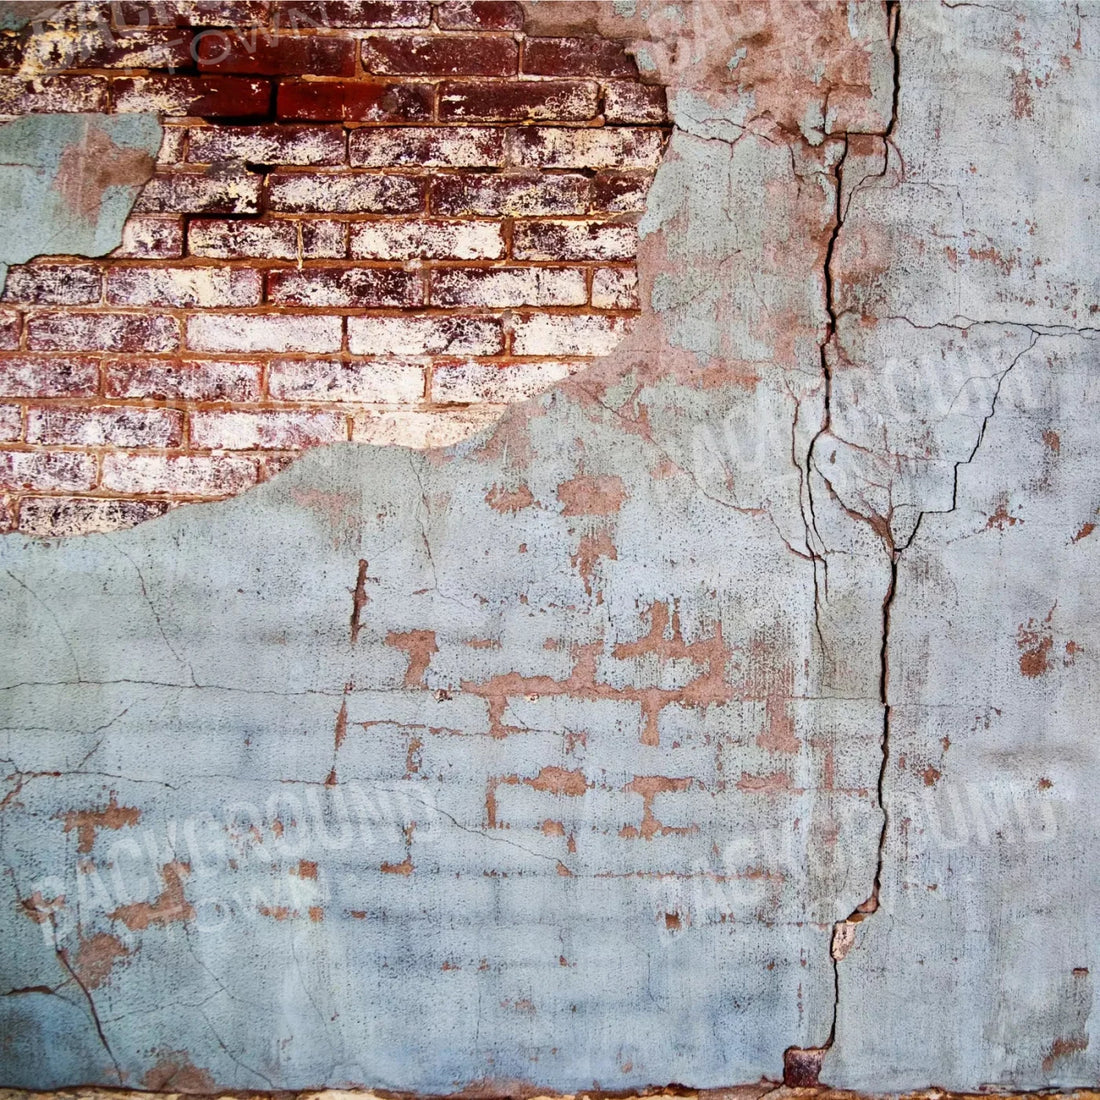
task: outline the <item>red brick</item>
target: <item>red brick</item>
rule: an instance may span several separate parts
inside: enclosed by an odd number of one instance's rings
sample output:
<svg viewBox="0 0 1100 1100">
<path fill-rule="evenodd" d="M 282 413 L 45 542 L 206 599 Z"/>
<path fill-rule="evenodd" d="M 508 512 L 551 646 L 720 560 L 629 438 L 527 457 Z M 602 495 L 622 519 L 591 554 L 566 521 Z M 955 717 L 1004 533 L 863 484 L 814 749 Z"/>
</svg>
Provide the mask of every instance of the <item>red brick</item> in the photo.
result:
<svg viewBox="0 0 1100 1100">
<path fill-rule="evenodd" d="M 103 489 L 130 494 L 152 495 L 165 494 L 190 497 L 223 497 L 236 494 L 257 482 L 257 467 L 253 461 L 233 456 L 219 456 L 106 454 L 103 460 Z"/>
<path fill-rule="evenodd" d="M 195 127 L 190 130 L 189 161 L 207 163 L 236 159 L 258 164 L 322 166 L 343 164 L 346 160 L 345 135 L 341 127 L 280 126 L 267 125 L 250 127 L 227 127 L 221 126 Z"/>
<path fill-rule="evenodd" d="M 504 132 L 498 128 L 484 127 L 420 127 L 359 128 L 349 134 L 349 154 L 351 165 L 380 168 L 403 166 L 474 168 L 501 167 L 505 164 Z"/>
<path fill-rule="evenodd" d="M 6 310 L 0 309 L 0 350 L 13 350 L 18 348 L 22 327 L 22 316 L 14 310 Z"/>
<path fill-rule="evenodd" d="M 336 174 L 308 173 L 276 173 L 269 177 L 269 209 L 297 213 L 375 213 L 396 214 L 417 212 L 424 208 L 425 180 L 366 172 L 348 172 Z"/>
<path fill-rule="evenodd" d="M 503 257 L 505 248 L 501 222 L 495 221 L 403 220 L 386 218 L 354 223 L 351 227 L 350 256 L 357 259 L 396 260 L 425 259 L 498 259 Z"/>
<path fill-rule="evenodd" d="M 396 270 L 364 268 L 323 268 L 270 272 L 267 277 L 267 299 L 280 305 L 331 307 L 410 307 L 422 304 L 423 294 L 420 278 L 415 273 Z"/>
<path fill-rule="evenodd" d="M 659 124 L 667 122 L 666 97 L 665 89 L 661 86 L 640 84 L 633 82 L 612 82 L 605 85 L 605 97 L 604 118 L 607 123 Z"/>
<path fill-rule="evenodd" d="M 564 306 L 586 304 L 587 292 L 583 271 L 574 269 L 540 268 L 495 268 L 491 269 L 440 269 L 431 273 L 431 300 L 433 304 L 448 307 L 473 307 L 504 308 L 553 305 Z"/>
<path fill-rule="evenodd" d="M 0 396 L 11 397 L 91 396 L 98 392 L 99 374 L 97 360 L 86 358 L 63 358 L 52 355 L 40 356 L 13 356 L 0 358 Z"/>
<path fill-rule="evenodd" d="M 114 24 L 121 27 L 146 26 L 240 26 L 266 22 L 271 12 L 271 0 L 112 0 L 111 7 Z"/>
<path fill-rule="evenodd" d="M 0 115 L 18 115 L 38 113 L 106 112 L 108 103 L 107 82 L 103 78 L 88 76 L 60 76 L 26 79 L 16 76 L 0 76 Z"/>
<path fill-rule="evenodd" d="M 111 313 L 82 313 L 56 312 L 38 314 L 27 321 L 28 347 L 35 351 L 46 350 L 83 351 L 102 350 L 122 353 L 173 352 L 179 345 L 179 322 L 170 316 Z"/>
<path fill-rule="evenodd" d="M 231 32 L 205 31 L 196 41 L 198 66 L 204 72 L 268 75 L 290 75 L 301 74 L 351 77 L 357 74 L 355 39 L 309 35 L 297 36 L 284 31 L 272 34 L 244 35 Z"/>
<path fill-rule="evenodd" d="M 196 219 L 189 222 L 188 233 L 189 252 L 194 256 L 227 259 L 256 258 L 276 260 L 297 260 L 301 251 L 301 259 L 320 259 L 343 258 L 346 254 L 347 225 L 336 221 L 311 219 L 303 221 L 273 219 L 262 221 Z"/>
<path fill-rule="evenodd" d="M 102 290 L 102 282 L 99 268 L 94 265 L 32 264 L 10 267 L 3 295 L 5 301 L 38 304 L 90 304 L 100 301 Z"/>
<path fill-rule="evenodd" d="M 19 405 L 5 404 L 0 404 L 0 441 L 7 442 L 14 442 L 20 440 L 22 436 L 22 409 Z"/>
<path fill-rule="evenodd" d="M 362 54 L 364 66 L 368 73 L 383 75 L 480 76 L 508 76 L 516 73 L 518 64 L 518 45 L 512 38 L 471 35 L 403 35 L 369 37 L 363 41 Z"/>
<path fill-rule="evenodd" d="M 201 313 L 188 318 L 187 337 L 189 346 L 195 350 L 215 352 L 306 352 L 315 354 L 340 351 L 343 337 L 343 319 L 335 316 L 311 314 L 263 314 Z"/>
<path fill-rule="evenodd" d="M 640 212 L 645 210 L 645 200 L 653 178 L 653 173 L 642 173 L 636 174 L 613 172 L 598 172 L 594 181 L 593 192 L 593 210 L 616 212 Z"/>
<path fill-rule="evenodd" d="M 437 177 L 432 183 L 431 206 L 433 213 L 454 215 L 532 216 L 582 214 L 588 209 L 591 185 L 586 177 L 578 175 L 451 175 Z"/>
<path fill-rule="evenodd" d="M 20 501 L 18 527 L 23 534 L 40 537 L 56 537 L 107 532 L 128 528 L 164 514 L 170 506 L 165 502 L 94 499 L 29 498 Z"/>
<path fill-rule="evenodd" d="M 160 448 L 179 445 L 182 434 L 182 413 L 175 410 L 122 407 L 74 408 L 66 406 L 30 407 L 27 412 L 26 436 L 28 443 L 93 446 L 152 447 Z"/>
<path fill-rule="evenodd" d="M 19 70 L 23 57 L 23 44 L 17 36 L 10 34 L 0 35 L 0 69 L 9 70 Z M 0 515 L 0 523 L 2 523 L 2 515 Z"/>
<path fill-rule="evenodd" d="M 192 35 L 188 30 L 167 30 L 149 29 L 131 32 L 109 33 L 104 31 L 75 34 L 64 31 L 48 31 L 30 36 L 24 47 L 24 60 L 30 71 L 68 70 L 84 68 L 175 69 L 192 65 L 191 49 Z"/>
<path fill-rule="evenodd" d="M 245 214 L 258 212 L 261 183 L 261 176 L 238 168 L 227 168 L 219 171 L 159 172 L 144 186 L 135 208 L 140 213 L 226 213 Z"/>
<path fill-rule="evenodd" d="M 155 112 L 170 116 L 193 116 L 209 118 L 243 118 L 268 115 L 270 108 L 272 87 L 268 81 L 229 76 L 152 76 L 148 77 L 113 79 L 111 86 L 113 109 L 117 112 Z M 83 108 L 89 110 L 103 108 Z"/>
<path fill-rule="evenodd" d="M 483 402 L 506 403 L 525 399 L 544 390 L 571 373 L 569 364 L 542 361 L 501 365 L 470 362 L 452 365 L 437 365 L 433 368 L 431 382 L 431 401 L 438 404 Z"/>
<path fill-rule="evenodd" d="M 106 367 L 106 393 L 112 397 L 166 400 L 248 402 L 257 401 L 261 394 L 259 363 L 221 361 L 148 359 L 135 362 L 122 360 L 108 363 Z"/>
<path fill-rule="evenodd" d="M 121 246 L 109 255 L 115 258 L 166 259 L 182 257 L 183 251 L 183 223 L 180 217 L 166 217 L 131 215 L 124 224 Z"/>
<path fill-rule="evenodd" d="M 346 440 L 348 435 L 346 417 L 340 412 L 293 410 L 254 412 L 196 412 L 191 415 L 191 440 L 194 447 L 205 449 L 247 450 L 252 449 L 297 449 Z"/>
<path fill-rule="evenodd" d="M 327 81 L 299 81 L 295 82 L 279 82 L 277 99 L 277 114 L 280 119 L 318 121 L 354 121 L 384 123 L 428 121 L 432 115 L 434 92 L 431 85 Z"/>
<path fill-rule="evenodd" d="M 62 491 L 72 492 L 90 489 L 95 485 L 97 478 L 97 462 L 95 456 L 83 453 L 49 452 L 7 452 L 0 452 L 0 488 L 11 490 Z"/>
<path fill-rule="evenodd" d="M 440 85 L 439 118 L 445 121 L 585 121 L 596 117 L 598 106 L 598 85 L 585 81 L 518 81 L 504 84 L 465 82 L 445 82 Z"/>
<path fill-rule="evenodd" d="M 637 231 L 634 226 L 577 221 L 537 221 L 516 224 L 513 240 L 513 255 L 519 259 L 552 260 L 581 260 L 598 259 L 615 261 L 633 258 L 637 250 Z"/>
<path fill-rule="evenodd" d="M 505 349 L 502 322 L 495 318 L 451 316 L 404 316 L 361 316 L 348 318 L 348 345 L 352 354 L 377 356 L 468 355 L 498 355 Z"/>
<path fill-rule="evenodd" d="M 427 27 L 431 17 L 431 4 L 425 0 L 328 0 L 295 0 L 284 18 L 287 25 L 305 26 L 372 28 L 397 27 Z"/>
<path fill-rule="evenodd" d="M 545 76 L 591 76 L 617 78 L 637 77 L 638 73 L 635 62 L 625 51 L 622 44 L 599 36 L 585 36 L 562 38 L 527 38 L 524 44 L 522 67 L 523 73 Z"/>
<path fill-rule="evenodd" d="M 262 300 L 262 276 L 257 270 L 246 268 L 190 267 L 172 268 L 150 267 L 118 267 L 108 271 L 106 294 L 110 304 L 135 306 L 148 305 L 180 308 L 258 305 Z"/>
<path fill-rule="evenodd" d="M 542 169 L 654 169 L 660 164 L 665 138 L 664 130 L 652 127 L 597 127 L 587 128 L 542 126 L 517 128 L 510 132 L 510 159 L 518 166 Z"/>
<path fill-rule="evenodd" d="M 439 27 L 448 30 L 471 30 L 522 31 L 524 26 L 524 13 L 520 4 L 509 0 L 447 0 L 436 8 L 436 20 Z"/>
<path fill-rule="evenodd" d="M 390 359 L 343 361 L 335 360 L 283 360 L 273 362 L 270 369 L 269 388 L 271 397 L 277 400 L 293 401 L 401 404 L 419 401 L 424 397 L 424 367 Z"/>
</svg>

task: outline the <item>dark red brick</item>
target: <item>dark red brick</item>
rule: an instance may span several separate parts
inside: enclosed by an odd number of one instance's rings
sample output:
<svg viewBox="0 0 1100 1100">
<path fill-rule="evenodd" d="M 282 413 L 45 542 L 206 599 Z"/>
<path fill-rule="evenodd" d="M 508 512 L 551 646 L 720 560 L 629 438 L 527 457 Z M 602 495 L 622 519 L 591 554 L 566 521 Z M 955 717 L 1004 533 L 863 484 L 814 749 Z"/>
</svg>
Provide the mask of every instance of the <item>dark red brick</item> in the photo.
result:
<svg viewBox="0 0 1100 1100">
<path fill-rule="evenodd" d="M 300 270 L 273 271 L 268 274 L 268 300 L 283 305 L 330 307 L 406 307 L 420 305 L 423 300 L 421 281 L 415 273 L 400 270 L 365 268 L 311 268 Z"/>
<path fill-rule="evenodd" d="M 280 82 L 278 90 L 277 111 L 278 118 L 292 120 L 386 122 L 423 121 L 431 119 L 433 92 L 431 85 L 407 84 L 348 83 L 337 81 Z"/>
<path fill-rule="evenodd" d="M 184 76 L 154 77 L 144 78 L 120 78 L 112 81 L 111 93 L 114 110 L 124 112 L 146 111 L 172 115 L 189 115 L 207 118 L 247 118 L 267 115 L 270 109 L 271 87 L 267 81 L 230 76 L 188 77 Z"/>
<path fill-rule="evenodd" d="M 428 0 L 350 0 L 295 0 L 295 2 L 276 9 L 276 16 L 284 26 L 312 27 L 353 27 L 372 28 L 395 27 L 427 27 L 431 17 L 431 6 Z"/>
<path fill-rule="evenodd" d="M 0 310 L 0 350 L 13 350 L 18 348 L 22 326 L 22 319 L 20 314 L 13 310 Z"/>
<path fill-rule="evenodd" d="M 173 26 L 222 26 L 237 27 L 267 22 L 272 6 L 269 0 L 111 0 L 112 21 L 117 27 Z"/>
<path fill-rule="evenodd" d="M 219 31 L 205 31 L 196 40 L 199 70 L 211 72 L 268 75 L 285 75 L 302 74 L 351 77 L 356 74 L 355 40 L 312 35 L 294 36 L 287 33 L 253 36 Z"/>
<path fill-rule="evenodd" d="M 509 0 L 450 0 L 437 6 L 436 19 L 439 27 L 449 30 L 510 30 L 521 31 L 524 26 L 524 13 L 520 4 Z"/>
<path fill-rule="evenodd" d="M 617 212 L 638 212 L 644 210 L 646 196 L 653 177 L 651 172 L 632 173 L 622 172 L 598 172 L 595 178 L 593 189 L 593 209 L 598 211 Z"/>
<path fill-rule="evenodd" d="M 25 55 L 37 68 L 59 70 L 87 68 L 173 69 L 189 67 L 192 62 L 192 31 L 179 29 L 150 29 L 135 32 L 107 33 L 80 36 L 31 39 L 24 48 Z"/>
<path fill-rule="evenodd" d="M 439 104 L 440 119 L 446 121 L 521 121 L 530 119 L 544 121 L 585 121 L 595 117 L 598 107 L 598 85 L 585 81 L 519 81 L 510 83 L 445 82 L 441 85 Z"/>
<path fill-rule="evenodd" d="M 528 38 L 524 45 L 522 72 L 529 74 L 548 76 L 593 76 L 617 78 L 637 77 L 638 73 L 635 62 L 625 51 L 621 44 L 598 36 L 563 38 Z"/>
<path fill-rule="evenodd" d="M 517 73 L 518 45 L 513 39 L 501 36 L 402 35 L 385 37 L 373 36 L 364 40 L 362 53 L 364 65 L 368 72 L 381 75 L 485 76 L 507 76 Z"/>
</svg>

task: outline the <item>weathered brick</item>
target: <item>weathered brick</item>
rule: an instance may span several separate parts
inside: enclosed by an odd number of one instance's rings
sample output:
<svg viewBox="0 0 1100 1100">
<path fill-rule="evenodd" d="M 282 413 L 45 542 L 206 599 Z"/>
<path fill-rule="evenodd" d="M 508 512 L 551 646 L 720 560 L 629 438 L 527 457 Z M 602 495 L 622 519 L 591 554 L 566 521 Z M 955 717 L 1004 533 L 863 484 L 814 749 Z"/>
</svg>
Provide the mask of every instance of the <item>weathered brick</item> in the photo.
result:
<svg viewBox="0 0 1100 1100">
<path fill-rule="evenodd" d="M 163 448 L 178 445 L 182 434 L 182 413 L 175 410 L 121 407 L 74 408 L 66 406 L 30 407 L 27 412 L 26 438 L 29 443 L 94 446 L 151 447 Z"/>
<path fill-rule="evenodd" d="M 456 443 L 485 428 L 500 416 L 505 406 L 480 406 L 430 411 L 364 410 L 356 412 L 352 434 L 352 440 L 379 445 L 395 445 L 418 448 L 443 447 Z"/>
<path fill-rule="evenodd" d="M 644 210 L 646 197 L 653 178 L 652 173 L 641 173 L 599 172 L 594 180 L 593 193 L 593 210 L 613 212 L 640 212 Z"/>
<path fill-rule="evenodd" d="M 196 412 L 191 414 L 191 442 L 194 447 L 204 449 L 297 449 L 346 440 L 348 435 L 346 417 L 337 412 L 293 410 L 254 412 Z"/>
<path fill-rule="evenodd" d="M 518 45 L 511 37 L 468 35 L 392 35 L 367 37 L 362 43 L 362 58 L 366 72 L 381 75 L 480 76 L 508 76 L 516 73 L 518 64 Z"/>
<path fill-rule="evenodd" d="M 170 116 L 185 116 L 243 118 L 267 115 L 270 109 L 271 87 L 269 81 L 242 77 L 205 76 L 201 77 L 177 76 L 152 76 L 132 78 L 118 78 L 111 81 L 111 96 L 114 112 L 155 112 Z"/>
<path fill-rule="evenodd" d="M 165 167 L 181 165 L 185 158 L 185 151 L 188 128 L 182 125 L 164 125 L 162 140 L 156 158 L 156 165 Z"/>
<path fill-rule="evenodd" d="M 287 260 L 304 259 L 341 258 L 346 254 L 346 225 L 337 221 L 311 219 L 304 222 L 274 219 L 258 222 L 231 220 L 196 219 L 189 222 L 188 233 L 189 252 L 194 256 L 225 259 L 252 258 Z"/>
<path fill-rule="evenodd" d="M 326 81 L 279 82 L 277 96 L 277 114 L 280 119 L 311 121 L 351 121 L 385 123 L 426 121 L 432 117 L 434 93 L 432 85 Z"/>
<path fill-rule="evenodd" d="M 88 76 L 68 76 L 38 77 L 27 79 L 11 75 L 1 75 L 0 80 L 0 115 L 19 115 L 37 113 L 103 112 L 107 110 L 108 101 L 107 82 L 103 78 Z"/>
<path fill-rule="evenodd" d="M 431 18 L 431 4 L 426 0 L 295 0 L 294 5 L 289 5 L 297 26 L 352 27 L 356 28 L 415 27 L 427 27 Z M 291 23 L 291 12 L 284 17 L 286 23 Z"/>
<path fill-rule="evenodd" d="M 432 181 L 431 208 L 434 213 L 453 215 L 529 216 L 581 214 L 587 210 L 590 202 L 591 183 L 586 177 L 579 175 L 529 175 L 525 176 L 465 174 L 439 177 Z"/>
<path fill-rule="evenodd" d="M 520 4 L 511 0 L 447 0 L 436 7 L 436 20 L 439 27 L 446 30 L 474 30 L 521 31 L 524 27 L 524 14 Z"/>
<path fill-rule="evenodd" d="M 343 321 L 341 317 L 310 314 L 197 314 L 187 320 L 187 345 L 194 350 L 217 352 L 286 352 L 297 351 L 313 353 L 335 352 L 340 350 L 343 336 Z"/>
<path fill-rule="evenodd" d="M 132 215 L 124 223 L 121 246 L 109 255 L 116 258 L 159 259 L 179 258 L 183 253 L 183 224 L 181 216 L 164 217 L 141 215 Z"/>
<path fill-rule="evenodd" d="M 605 97 L 604 114 L 605 122 L 613 124 L 631 123 L 646 124 L 659 124 L 667 122 L 666 93 L 662 86 L 641 84 L 633 82 L 608 82 L 604 88 Z"/>
<path fill-rule="evenodd" d="M 105 370 L 107 394 L 112 397 L 169 400 L 250 402 L 258 400 L 261 394 L 259 363 L 223 361 L 149 359 L 136 361 L 121 360 L 107 363 Z"/>
<path fill-rule="evenodd" d="M 261 178 L 258 174 L 239 169 L 227 168 L 223 170 L 207 172 L 158 172 L 144 187 L 134 209 L 140 213 L 224 213 L 246 214 L 258 212 Z"/>
<path fill-rule="evenodd" d="M 543 314 L 519 319 L 514 324 L 513 353 L 517 355 L 546 356 L 601 356 L 609 354 L 622 339 L 628 330 L 629 320 L 624 318 L 571 314 L 561 315 Z"/>
<path fill-rule="evenodd" d="M 502 167 L 505 162 L 503 130 L 485 127 L 399 127 L 395 128 L 365 128 L 354 130 L 349 136 L 350 164 L 362 167 L 383 168 L 396 166 L 472 168 Z"/>
<path fill-rule="evenodd" d="M 262 300 L 262 277 L 260 272 L 246 268 L 192 267 L 181 268 L 122 267 L 108 270 L 106 292 L 108 302 L 117 305 L 151 305 L 181 308 L 194 307 L 246 306 L 259 304 Z"/>
<path fill-rule="evenodd" d="M 276 304 L 322 307 L 408 307 L 421 304 L 423 297 L 422 282 L 414 272 L 367 268 L 321 268 L 270 272 L 267 277 L 267 298 Z"/>
<path fill-rule="evenodd" d="M 0 350 L 13 350 L 18 348 L 22 330 L 22 315 L 14 310 L 0 309 Z"/>
<path fill-rule="evenodd" d="M 104 533 L 131 527 L 164 514 L 170 506 L 165 502 L 80 498 L 68 499 L 46 498 L 28 498 L 21 501 L 19 506 L 18 529 L 25 534 L 38 537 L 59 537 L 95 533 Z"/>
<path fill-rule="evenodd" d="M 581 221 L 538 221 L 519 223 L 515 226 L 513 240 L 513 256 L 519 259 L 552 260 L 585 260 L 589 259 L 624 260 L 635 256 L 637 248 L 637 230 L 635 226 Z"/>
<path fill-rule="evenodd" d="M 505 246 L 501 224 L 494 221 L 451 221 L 429 220 L 403 221 L 385 220 L 355 223 L 351 227 L 350 256 L 357 259 L 397 260 L 422 259 L 500 259 L 504 254 Z"/>
<path fill-rule="evenodd" d="M 30 264 L 10 267 L 3 295 L 5 301 L 36 304 L 90 304 L 100 301 L 102 282 L 99 268 L 95 265 L 55 264 Z"/>
<path fill-rule="evenodd" d="M 86 24 L 82 30 L 48 28 L 28 36 L 23 48 L 23 64 L 32 72 L 66 70 L 85 68 L 170 69 L 188 67 L 192 62 L 190 50 L 193 36 L 189 30 L 146 29 L 107 34 L 105 29 Z"/>
<path fill-rule="evenodd" d="M 592 307 L 600 309 L 639 309 L 638 282 L 636 269 L 608 268 L 600 268 L 593 275 L 591 299 Z"/>
<path fill-rule="evenodd" d="M 97 361 L 91 358 L 46 356 L 13 356 L 0 358 L 0 395 L 7 397 L 91 396 L 98 392 L 99 374 Z"/>
<path fill-rule="evenodd" d="M 269 185 L 269 209 L 297 213 L 379 213 L 394 214 L 415 212 L 424 208 L 425 181 L 413 178 L 352 171 L 338 174 L 300 173 L 292 174 L 272 173 Z"/>
<path fill-rule="evenodd" d="M 111 0 L 112 20 L 120 27 L 145 26 L 228 26 L 237 27 L 266 22 L 270 15 L 272 6 L 270 0 Z"/>
<path fill-rule="evenodd" d="M 638 76 L 637 65 L 626 52 L 622 44 L 598 35 L 556 38 L 527 38 L 524 44 L 522 67 L 523 73 L 545 76 L 596 76 L 614 78 L 629 78 Z"/>
<path fill-rule="evenodd" d="M 0 488 L 11 490 L 57 491 L 70 492 L 88 490 L 95 485 L 97 478 L 97 461 L 93 455 L 82 453 L 52 452 L 22 452 L 0 451 Z"/>
<path fill-rule="evenodd" d="M 403 404 L 422 400 L 424 393 L 424 367 L 391 359 L 372 359 L 347 362 L 336 360 L 277 360 L 272 363 L 269 376 L 269 393 L 275 400 Z"/>
<path fill-rule="evenodd" d="M 258 472 L 254 461 L 234 456 L 151 455 L 133 454 L 106 454 L 103 460 L 102 487 L 107 490 L 129 494 L 207 497 L 223 497 L 237 493 L 256 483 Z"/>
<path fill-rule="evenodd" d="M 433 368 L 431 382 L 431 401 L 438 404 L 487 402 L 506 403 L 525 399 L 547 388 L 571 373 L 568 364 L 552 362 L 523 363 L 500 365 L 469 362 L 455 365 L 437 365 Z"/>
<path fill-rule="evenodd" d="M 431 278 L 431 297 L 433 304 L 449 307 L 478 306 L 493 308 L 551 305 L 567 306 L 585 304 L 587 297 L 584 274 L 581 270 L 552 268 L 519 268 L 475 270 L 454 269 L 433 271 Z"/>
<path fill-rule="evenodd" d="M 626 127 L 574 128 L 552 127 L 523 127 L 510 132 L 512 162 L 520 166 L 541 169 L 656 168 L 660 162 L 665 136 L 661 129 Z"/>
<path fill-rule="evenodd" d="M 503 326 L 499 319 L 452 316 L 384 316 L 380 317 L 349 317 L 348 322 L 348 343 L 350 351 L 357 355 L 498 355 L 504 350 Z"/>
<path fill-rule="evenodd" d="M 123 353 L 160 352 L 175 351 L 179 344 L 179 322 L 170 316 L 112 313 L 85 313 L 55 312 L 39 314 L 29 319 L 27 326 L 28 346 L 33 351 L 88 351 L 97 350 Z"/>
<path fill-rule="evenodd" d="M 0 404 L 0 441 L 7 442 L 14 442 L 20 440 L 22 436 L 22 409 L 20 405 Z"/>
<path fill-rule="evenodd" d="M 537 120 L 568 122 L 589 120 L 597 115 L 599 85 L 586 81 L 518 81 L 509 83 L 444 82 L 440 85 L 439 116 L 442 121 L 509 121 Z"/>
<path fill-rule="evenodd" d="M 267 75 L 353 76 L 357 73 L 355 39 L 296 34 L 281 30 L 272 34 L 242 35 L 231 32 L 209 31 L 202 33 L 195 42 L 199 70 L 206 72 Z"/>
<path fill-rule="evenodd" d="M 189 162 L 208 163 L 236 159 L 258 164 L 326 166 L 343 164 L 346 159 L 344 130 L 339 127 L 265 125 L 246 127 L 195 127 L 190 130 Z"/>
</svg>

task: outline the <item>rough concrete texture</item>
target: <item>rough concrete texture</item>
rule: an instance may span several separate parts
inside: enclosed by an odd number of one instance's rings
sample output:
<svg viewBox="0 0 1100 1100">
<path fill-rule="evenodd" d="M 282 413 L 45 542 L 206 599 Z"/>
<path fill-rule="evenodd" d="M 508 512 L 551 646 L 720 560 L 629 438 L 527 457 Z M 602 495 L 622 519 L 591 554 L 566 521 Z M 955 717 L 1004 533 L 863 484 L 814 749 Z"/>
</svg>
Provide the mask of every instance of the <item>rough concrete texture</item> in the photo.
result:
<svg viewBox="0 0 1100 1100">
<path fill-rule="evenodd" d="M 1043 6 L 625 4 L 532 6 L 532 19 L 635 38 L 636 57 L 669 85 L 674 137 L 650 193 L 639 268 L 650 310 L 612 357 L 509 413 L 494 430 L 442 452 L 340 445 L 312 452 L 276 479 L 228 502 L 181 510 L 126 532 L 37 544 L 9 535 L 0 546 L 6 661 L 0 685 L 8 776 L 0 825 L 5 874 L 2 1082 L 31 1089 L 90 1082 L 180 1091 L 361 1086 L 427 1092 L 715 1087 L 776 1078 L 872 1090 L 1067 1087 L 1095 1082 L 1100 1066 L 1090 1037 L 1095 906 L 1093 692 L 1097 630 L 1089 598 L 1100 490 L 1091 410 L 1097 289 L 1090 254 L 1100 43 L 1087 8 Z"/>
</svg>

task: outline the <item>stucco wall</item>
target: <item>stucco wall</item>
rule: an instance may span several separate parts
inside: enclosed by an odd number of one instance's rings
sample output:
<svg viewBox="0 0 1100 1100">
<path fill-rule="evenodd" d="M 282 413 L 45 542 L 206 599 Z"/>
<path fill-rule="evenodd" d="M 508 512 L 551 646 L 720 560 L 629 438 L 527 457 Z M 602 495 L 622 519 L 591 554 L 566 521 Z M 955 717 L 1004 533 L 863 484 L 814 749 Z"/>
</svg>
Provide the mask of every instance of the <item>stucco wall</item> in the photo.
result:
<svg viewBox="0 0 1100 1100">
<path fill-rule="evenodd" d="M 0 540 L 5 651 L 0 696 L 9 776 L 0 819 L 6 944 L 0 1083 L 36 1089 L 86 1083 L 174 1089 L 363 1087 L 428 1092 L 715 1087 L 782 1078 L 869 1090 L 1069 1087 L 1095 1083 L 1093 839 L 1096 517 L 1094 178 L 1100 41 L 1087 6 L 699 3 L 526 4 L 527 34 L 601 34 L 627 44 L 647 80 L 667 86 L 672 135 L 640 221 L 641 318 L 613 353 L 505 414 L 498 425 L 447 450 L 341 444 L 314 449 L 269 482 L 222 503 L 189 506 L 129 530 L 60 540 Z"/>
</svg>

